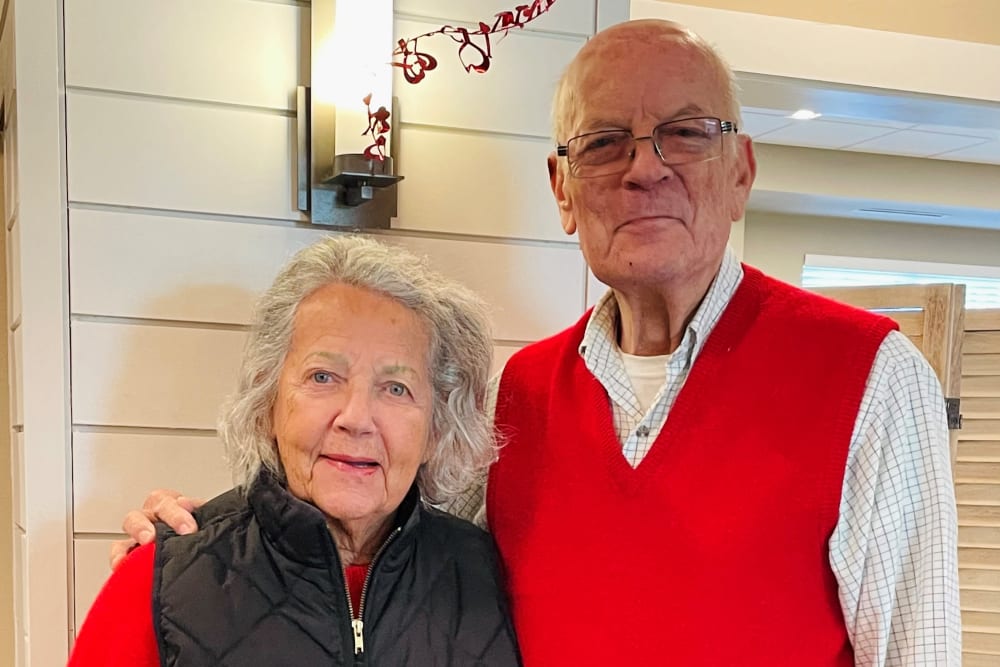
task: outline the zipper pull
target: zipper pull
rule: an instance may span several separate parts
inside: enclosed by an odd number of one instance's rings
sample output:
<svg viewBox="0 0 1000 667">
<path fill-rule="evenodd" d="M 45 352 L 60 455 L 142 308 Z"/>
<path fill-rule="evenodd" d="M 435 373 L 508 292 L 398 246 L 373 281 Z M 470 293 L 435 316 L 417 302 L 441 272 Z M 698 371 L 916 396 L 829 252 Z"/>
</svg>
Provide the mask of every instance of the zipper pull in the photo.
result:
<svg viewBox="0 0 1000 667">
<path fill-rule="evenodd" d="M 352 620 L 352 625 L 354 640 L 355 655 L 363 654 L 364 650 L 363 629 L 363 621 L 359 619 Z"/>
</svg>

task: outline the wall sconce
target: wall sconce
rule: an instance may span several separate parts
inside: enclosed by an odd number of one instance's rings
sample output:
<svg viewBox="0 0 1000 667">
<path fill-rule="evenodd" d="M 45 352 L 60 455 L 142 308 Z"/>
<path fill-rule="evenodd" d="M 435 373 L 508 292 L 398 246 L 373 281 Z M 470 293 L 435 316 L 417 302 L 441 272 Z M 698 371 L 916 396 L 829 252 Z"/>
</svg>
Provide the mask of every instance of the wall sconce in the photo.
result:
<svg viewBox="0 0 1000 667">
<path fill-rule="evenodd" d="M 393 173 L 391 125 L 395 123 L 392 100 L 393 0 L 313 0 L 311 7 L 311 86 L 299 86 L 297 95 L 298 183 L 298 208 L 309 213 L 312 223 L 355 228 L 388 228 L 392 217 L 396 215 L 396 184 L 402 177 Z"/>
</svg>

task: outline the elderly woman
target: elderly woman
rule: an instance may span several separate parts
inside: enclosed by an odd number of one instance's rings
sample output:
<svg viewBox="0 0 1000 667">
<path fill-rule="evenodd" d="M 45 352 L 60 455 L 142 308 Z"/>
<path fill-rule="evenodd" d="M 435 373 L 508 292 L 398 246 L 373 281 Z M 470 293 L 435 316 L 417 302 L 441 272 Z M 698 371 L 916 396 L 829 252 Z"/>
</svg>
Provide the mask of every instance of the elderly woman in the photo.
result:
<svg viewBox="0 0 1000 667">
<path fill-rule="evenodd" d="M 360 237 L 342 236 L 321 241 L 296 254 L 261 298 L 244 355 L 237 391 L 223 412 L 220 433 L 231 460 L 238 488 L 202 506 L 197 515 L 202 531 L 183 537 L 159 525 L 155 542 L 135 550 L 110 578 L 91 610 L 74 647 L 70 665 L 388 665 L 516 665 L 520 662 L 492 541 L 482 529 L 431 508 L 467 487 L 496 456 L 492 431 L 482 408 L 493 348 L 483 303 L 467 290 L 436 275 L 411 254 Z"/>
</svg>

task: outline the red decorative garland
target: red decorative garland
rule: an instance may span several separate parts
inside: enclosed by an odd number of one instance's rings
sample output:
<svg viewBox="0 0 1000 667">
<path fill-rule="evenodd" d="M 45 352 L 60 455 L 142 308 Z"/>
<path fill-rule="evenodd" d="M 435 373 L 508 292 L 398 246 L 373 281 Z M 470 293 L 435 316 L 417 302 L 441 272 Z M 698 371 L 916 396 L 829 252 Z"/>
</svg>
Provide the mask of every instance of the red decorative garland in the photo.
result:
<svg viewBox="0 0 1000 667">
<path fill-rule="evenodd" d="M 484 73 L 488 71 L 493 57 L 491 36 L 506 37 L 510 30 L 523 27 L 528 23 L 549 10 L 556 0 L 534 0 L 529 4 L 518 5 L 514 10 L 496 13 L 492 26 L 481 21 L 477 30 L 470 30 L 466 28 L 447 25 L 437 30 L 408 39 L 400 39 L 394 52 L 392 66 L 401 68 L 407 83 L 416 84 L 423 80 L 427 72 L 436 68 L 439 63 L 434 56 L 418 50 L 418 39 L 440 35 L 446 35 L 459 44 L 458 57 L 466 72 Z M 373 113 L 370 106 L 372 95 L 368 94 L 363 100 L 368 112 L 368 127 L 362 135 L 371 135 L 372 143 L 364 151 L 365 159 L 383 161 L 385 157 L 386 135 L 390 129 L 388 121 L 391 113 L 382 105 Z M 466 52 L 474 58 L 471 62 L 466 60 Z M 479 39 L 481 43 L 476 44 L 475 39 Z"/>
<path fill-rule="evenodd" d="M 498 35 L 505 37 L 513 28 L 522 28 L 528 23 L 549 10 L 556 0 L 534 0 L 529 4 L 518 5 L 514 10 L 497 13 L 492 26 L 480 20 L 478 30 L 470 30 L 466 28 L 447 25 L 437 30 L 408 39 L 400 39 L 393 53 L 393 66 L 401 68 L 405 79 L 412 84 L 418 83 L 424 79 L 426 72 L 435 69 L 438 63 L 434 56 L 418 50 L 418 40 L 440 34 L 448 36 L 459 45 L 458 54 L 461 63 L 466 72 L 485 73 L 489 68 L 493 57 L 491 36 Z M 474 59 L 470 61 L 466 59 L 467 52 Z M 477 38 L 482 43 L 475 43 Z"/>
<path fill-rule="evenodd" d="M 371 135 L 373 143 L 364 150 L 364 157 L 369 160 L 377 160 L 381 161 L 385 159 L 385 148 L 387 140 L 386 135 L 391 128 L 388 120 L 391 114 L 384 106 L 381 106 L 373 113 L 370 106 L 372 94 L 368 93 L 363 99 L 367 109 L 368 119 L 368 127 L 361 135 Z"/>
</svg>

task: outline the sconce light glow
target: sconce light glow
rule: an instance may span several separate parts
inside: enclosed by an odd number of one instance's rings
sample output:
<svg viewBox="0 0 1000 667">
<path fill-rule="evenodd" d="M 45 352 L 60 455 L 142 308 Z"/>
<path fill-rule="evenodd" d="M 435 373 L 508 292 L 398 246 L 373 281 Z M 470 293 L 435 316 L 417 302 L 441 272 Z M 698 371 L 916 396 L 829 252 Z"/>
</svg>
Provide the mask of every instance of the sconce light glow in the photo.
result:
<svg viewBox="0 0 1000 667">
<path fill-rule="evenodd" d="M 788 117 L 792 119 L 801 120 L 810 120 L 818 118 L 822 116 L 822 114 L 808 109 L 799 109 Z"/>
<path fill-rule="evenodd" d="M 363 133 L 369 124 L 368 109 L 364 101 L 367 95 L 371 94 L 370 109 L 375 110 L 382 106 L 392 109 L 393 0 L 336 0 L 335 23 L 329 51 L 330 64 L 324 75 L 329 86 L 330 99 L 336 107 L 336 129 L 335 144 L 337 154 L 362 153 L 372 140 Z"/>
</svg>

